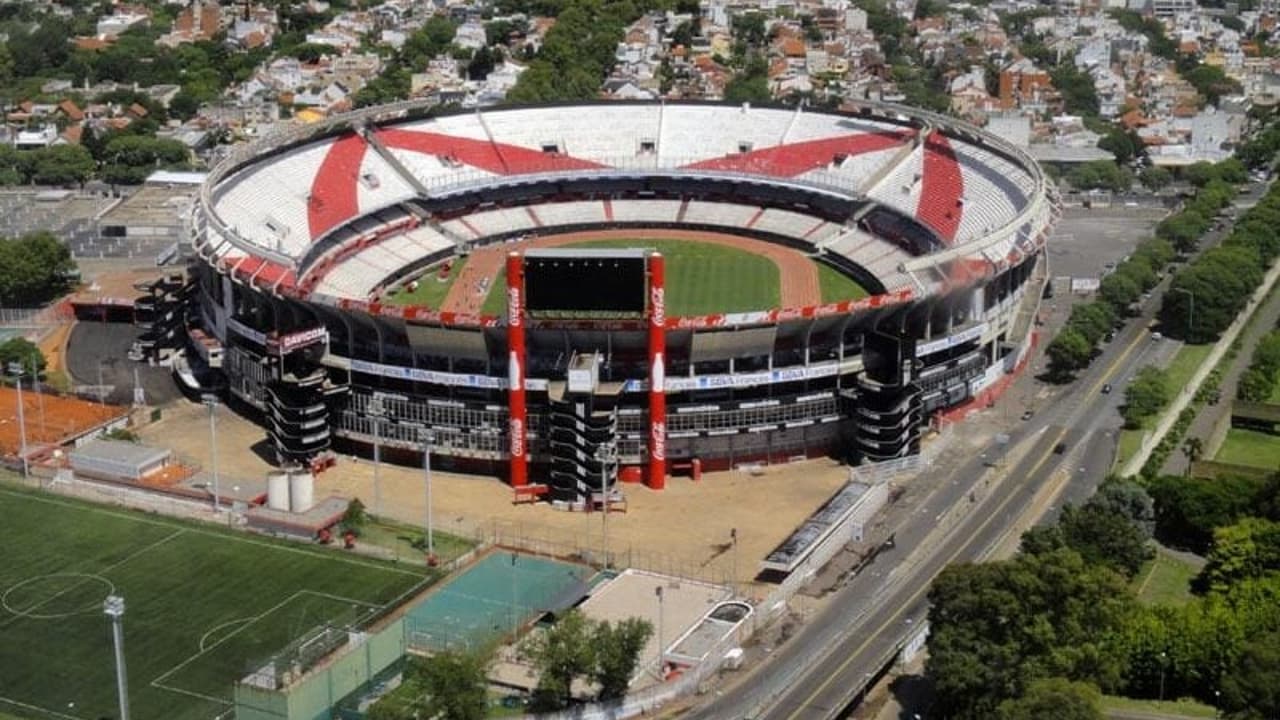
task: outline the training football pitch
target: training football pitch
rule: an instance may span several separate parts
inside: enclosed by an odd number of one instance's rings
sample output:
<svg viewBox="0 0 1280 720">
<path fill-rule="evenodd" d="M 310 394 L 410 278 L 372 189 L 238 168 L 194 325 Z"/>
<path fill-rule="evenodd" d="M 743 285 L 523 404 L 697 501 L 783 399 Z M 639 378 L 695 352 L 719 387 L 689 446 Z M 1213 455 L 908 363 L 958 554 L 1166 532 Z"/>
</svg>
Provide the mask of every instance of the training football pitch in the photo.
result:
<svg viewBox="0 0 1280 720">
<path fill-rule="evenodd" d="M 430 581 L 422 570 L 415 571 L 331 550 L 273 541 L 214 528 L 97 506 L 0 485 L 0 515 L 5 521 L 7 543 L 0 572 L 0 713 L 36 718 L 93 719 L 117 716 L 111 634 L 101 603 L 112 592 L 125 599 L 124 632 L 132 717 L 141 720 L 180 720 L 213 717 L 230 710 L 233 682 L 294 640 L 328 623 L 343 625 L 371 615 Z"/>
</svg>

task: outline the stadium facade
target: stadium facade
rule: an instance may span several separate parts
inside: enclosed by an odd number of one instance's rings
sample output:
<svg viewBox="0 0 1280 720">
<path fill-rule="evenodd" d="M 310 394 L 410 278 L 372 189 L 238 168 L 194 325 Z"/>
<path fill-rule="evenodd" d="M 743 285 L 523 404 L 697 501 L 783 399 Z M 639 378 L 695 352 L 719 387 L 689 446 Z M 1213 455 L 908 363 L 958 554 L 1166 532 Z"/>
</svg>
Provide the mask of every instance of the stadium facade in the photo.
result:
<svg viewBox="0 0 1280 720">
<path fill-rule="evenodd" d="M 1011 144 L 955 120 L 898 106 L 857 102 L 839 112 L 720 104 L 611 102 L 439 112 L 413 102 L 370 109 L 263 139 L 217 165 L 202 190 L 194 213 L 192 283 L 164 300 L 185 305 L 186 322 L 173 341 L 186 349 L 178 373 L 190 387 L 222 388 L 260 416 L 282 458 L 302 461 L 332 446 L 377 446 L 410 462 L 429 444 L 433 461 L 445 467 L 506 475 L 519 496 L 598 501 L 600 483 L 642 478 L 652 486 L 696 460 L 704 469 L 833 453 L 861 462 L 910 456 L 932 417 L 983 396 L 1019 367 L 1032 341 L 1039 298 L 1047 276 L 1044 244 L 1060 212 L 1055 190 L 1032 159 Z M 618 228 L 710 231 L 785 245 L 858 280 L 870 297 L 802 307 L 770 307 L 700 316 L 666 313 L 661 256 L 652 252 L 520 251 L 523 238 Z M 506 313 L 444 311 L 387 302 L 388 293 L 480 247 L 512 242 L 506 267 L 484 279 L 508 288 Z M 624 268 L 614 290 L 592 284 L 592 263 Z M 582 305 L 545 290 L 557 283 L 581 288 Z"/>
</svg>

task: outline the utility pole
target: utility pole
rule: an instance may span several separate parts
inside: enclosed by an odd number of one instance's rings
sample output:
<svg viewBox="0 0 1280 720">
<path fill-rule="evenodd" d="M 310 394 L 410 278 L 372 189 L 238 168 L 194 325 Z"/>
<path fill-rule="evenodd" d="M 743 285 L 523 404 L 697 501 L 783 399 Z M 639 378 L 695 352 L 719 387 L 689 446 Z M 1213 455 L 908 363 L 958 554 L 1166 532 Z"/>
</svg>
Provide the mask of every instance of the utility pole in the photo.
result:
<svg viewBox="0 0 1280 720">
<path fill-rule="evenodd" d="M 129 710 L 125 659 L 123 645 L 124 641 L 122 620 L 125 610 L 124 600 L 121 596 L 111 595 L 105 599 L 103 607 L 105 615 L 111 619 L 112 625 L 118 699 L 120 720 L 129 720 Z"/>
</svg>

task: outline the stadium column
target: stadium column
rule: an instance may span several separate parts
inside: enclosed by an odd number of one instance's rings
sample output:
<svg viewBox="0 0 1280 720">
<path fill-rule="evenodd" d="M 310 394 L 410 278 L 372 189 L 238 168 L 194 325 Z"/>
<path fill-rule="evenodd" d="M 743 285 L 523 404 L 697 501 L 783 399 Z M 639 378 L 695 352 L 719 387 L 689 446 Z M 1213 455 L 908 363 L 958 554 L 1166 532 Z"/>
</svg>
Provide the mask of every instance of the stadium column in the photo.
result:
<svg viewBox="0 0 1280 720">
<path fill-rule="evenodd" d="M 648 485 L 655 490 L 665 488 L 667 431 L 666 426 L 665 380 L 665 264 L 662 254 L 654 252 L 648 256 L 649 284 L 649 343 L 650 377 L 649 410 L 650 423 Z"/>
<path fill-rule="evenodd" d="M 507 279 L 508 311 L 507 334 L 509 357 L 509 429 L 510 479 L 512 487 L 519 488 L 528 485 L 527 416 L 525 381 L 526 343 L 525 339 L 524 296 L 524 269 L 522 256 L 516 252 L 510 252 L 507 258 Z"/>
</svg>

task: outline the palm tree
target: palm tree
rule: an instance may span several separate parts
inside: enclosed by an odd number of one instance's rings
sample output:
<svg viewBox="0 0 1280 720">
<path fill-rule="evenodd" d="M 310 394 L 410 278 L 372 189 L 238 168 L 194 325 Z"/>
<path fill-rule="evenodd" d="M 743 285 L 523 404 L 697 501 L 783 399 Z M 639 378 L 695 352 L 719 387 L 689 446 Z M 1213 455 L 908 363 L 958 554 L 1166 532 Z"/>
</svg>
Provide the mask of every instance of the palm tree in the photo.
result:
<svg viewBox="0 0 1280 720">
<path fill-rule="evenodd" d="M 1192 464 L 1199 460 L 1202 455 L 1204 450 L 1202 440 L 1198 437 L 1189 437 L 1184 440 L 1181 450 L 1188 462 L 1185 475 L 1189 476 Z"/>
</svg>

